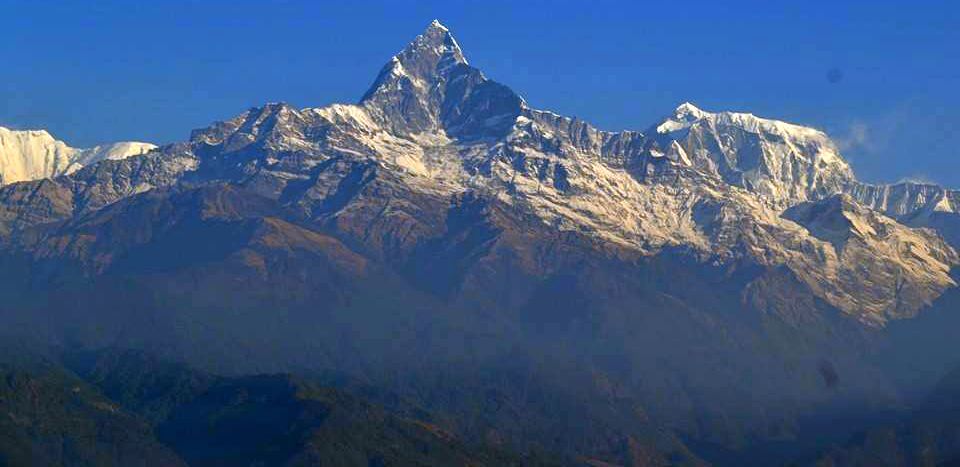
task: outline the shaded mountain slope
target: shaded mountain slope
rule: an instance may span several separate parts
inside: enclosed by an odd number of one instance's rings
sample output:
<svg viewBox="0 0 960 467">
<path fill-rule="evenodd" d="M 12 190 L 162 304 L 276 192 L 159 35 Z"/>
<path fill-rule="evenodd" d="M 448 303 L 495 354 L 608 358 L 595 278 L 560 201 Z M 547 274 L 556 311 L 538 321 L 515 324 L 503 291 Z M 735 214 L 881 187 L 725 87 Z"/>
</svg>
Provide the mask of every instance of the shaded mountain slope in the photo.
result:
<svg viewBox="0 0 960 467">
<path fill-rule="evenodd" d="M 23 263 L 11 258 L 5 269 L 18 277 L 7 284 L 7 306 L 48 310 L 30 315 L 39 322 L 15 324 L 45 331 L 54 339 L 96 346 L 116 344 L 140 347 L 234 373 L 283 369 L 348 370 L 418 400 L 420 394 L 446 392 L 457 396 L 451 404 L 430 395 L 419 400 L 425 406 L 443 409 L 457 415 L 449 421 L 474 439 L 482 439 L 490 430 L 503 432 L 504 439 L 545 444 L 544 449 L 559 450 L 565 446 L 553 440 L 590 433 L 591 427 L 552 421 L 555 404 L 573 406 L 601 396 L 601 414 L 583 413 L 583 419 L 615 418 L 608 433 L 591 434 L 615 450 L 630 435 L 638 447 L 662 437 L 672 450 L 683 448 L 677 439 L 651 431 L 656 423 L 644 417 L 621 417 L 616 406 L 636 407 L 636 400 L 603 397 L 604 386 L 588 385 L 554 401 L 548 390 L 533 400 L 520 395 L 521 387 L 507 387 L 517 412 L 510 416 L 465 412 L 456 400 L 485 399 L 493 381 L 464 384 L 463 374 L 448 380 L 424 379 L 460 366 L 497 368 L 510 360 L 524 366 L 530 358 L 542 358 L 542 352 L 499 309 L 480 310 L 473 301 L 459 305 L 443 302 L 392 274 L 384 265 L 365 258 L 326 234 L 305 229 L 296 219 L 270 199 L 235 186 L 217 184 L 191 189 L 154 190 L 125 200 L 67 225 L 25 233 L 19 238 L 32 259 Z M 545 369 L 544 382 L 585 371 L 580 362 L 568 370 Z M 402 366 L 410 375 L 398 380 L 393 375 Z M 591 454 L 591 442 L 576 446 Z"/>
<path fill-rule="evenodd" d="M 816 462 L 816 466 L 949 466 L 960 465 L 960 370 L 954 370 L 941 380 L 933 391 L 925 400 L 898 423 L 876 426 L 859 434 L 845 445 L 836 447 L 826 452 Z"/>
<path fill-rule="evenodd" d="M 522 456 L 500 448 L 466 444 L 437 426 L 418 419 L 398 415 L 343 392 L 282 374 L 231 378 L 217 377 L 132 350 L 76 351 L 50 352 L 5 345 L 0 402 L 5 417 L 0 422 L 0 460 L 5 465 L 136 465 L 155 466 L 210 465 L 381 465 L 385 466 L 498 465 L 561 465 L 561 458 L 546 455 Z"/>
<path fill-rule="evenodd" d="M 186 465 L 174 452 L 157 441 L 149 425 L 137 416 L 124 412 L 112 401 L 101 396 L 96 389 L 47 359 L 23 353 L 14 347 L 3 345 L 3 361 L 0 365 L 0 410 L 4 414 L 0 420 L 0 464 L 14 466 L 28 465 L 47 466 L 85 465 L 144 466 L 181 466 Z"/>
<path fill-rule="evenodd" d="M 524 458 L 510 452 L 482 446 L 466 444 L 439 427 L 419 419 L 397 415 L 344 392 L 284 374 L 231 377 L 217 377 L 137 351 L 125 350 L 81 351 L 69 350 L 62 357 L 66 365 L 128 411 L 148 417 L 155 424 L 158 439 L 174 450 L 191 465 L 424 465 L 546 465 L 558 465 L 548 458 Z"/>
</svg>

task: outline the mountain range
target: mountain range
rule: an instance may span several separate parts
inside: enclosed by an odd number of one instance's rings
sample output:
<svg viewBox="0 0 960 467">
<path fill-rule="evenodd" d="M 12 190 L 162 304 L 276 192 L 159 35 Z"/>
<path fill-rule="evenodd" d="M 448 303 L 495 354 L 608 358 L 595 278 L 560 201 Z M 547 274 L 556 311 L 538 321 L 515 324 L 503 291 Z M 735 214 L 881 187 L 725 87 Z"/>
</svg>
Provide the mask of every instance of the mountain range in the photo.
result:
<svg viewBox="0 0 960 467">
<path fill-rule="evenodd" d="M 604 132 L 584 121 L 533 108 L 521 96 L 472 67 L 449 30 L 436 21 L 387 63 L 358 103 L 299 109 L 274 102 L 192 132 L 188 140 L 158 147 L 142 143 L 120 143 L 87 150 L 72 149 L 43 132 L 0 131 L 0 321 L 7 330 L 63 346 L 135 348 L 225 375 L 271 372 L 344 373 L 379 390 L 369 396 L 380 405 L 410 400 L 436 414 L 435 423 L 457 436 L 518 452 L 551 452 L 569 460 L 640 465 L 764 464 L 803 460 L 856 464 L 862 457 L 839 450 L 852 436 L 911 409 L 960 363 L 949 329 L 956 329 L 960 256 L 960 191 L 918 182 L 881 185 L 859 182 L 834 142 L 823 131 L 743 113 L 704 111 L 686 102 L 643 131 Z M 950 443 L 934 461 L 960 455 Z"/>
</svg>

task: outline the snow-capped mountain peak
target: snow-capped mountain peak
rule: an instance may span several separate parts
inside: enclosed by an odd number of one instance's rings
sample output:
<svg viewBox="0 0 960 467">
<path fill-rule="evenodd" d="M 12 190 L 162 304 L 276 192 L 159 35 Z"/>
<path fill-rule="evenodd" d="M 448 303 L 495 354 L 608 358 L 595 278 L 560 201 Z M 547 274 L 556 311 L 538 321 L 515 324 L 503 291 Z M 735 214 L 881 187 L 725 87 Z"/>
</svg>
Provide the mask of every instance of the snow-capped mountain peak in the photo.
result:
<svg viewBox="0 0 960 467">
<path fill-rule="evenodd" d="M 435 19 L 430 23 L 429 28 L 434 29 L 439 29 L 445 31 L 449 31 L 449 29 L 440 22 L 439 19 Z"/>
<path fill-rule="evenodd" d="M 64 173 L 69 169 L 75 150 L 64 143 L 55 139 L 46 130 L 32 130 L 18 131 L 0 127 L 0 181 L 4 184 L 27 180 L 34 180 Z"/>
<path fill-rule="evenodd" d="M 410 135 L 445 133 L 453 138 L 476 137 L 492 133 L 504 134 L 524 105 L 522 99 L 508 88 L 488 79 L 477 69 L 469 65 L 459 45 L 447 28 L 435 20 L 408 45 L 385 65 L 368 91 L 361 99 L 360 104 L 375 122 L 395 132 Z"/>
<path fill-rule="evenodd" d="M 401 90 L 406 86 L 412 86 L 426 91 L 451 68 L 457 65 L 464 65 L 468 63 L 460 47 L 447 28 L 435 19 L 426 29 L 385 65 L 380 74 L 361 101 L 368 101 L 378 94 Z"/>
<path fill-rule="evenodd" d="M 836 144 L 821 130 L 772 119 L 762 118 L 750 113 L 730 112 L 706 112 L 689 103 L 684 103 L 648 133 L 655 141 L 654 149 L 661 151 L 679 147 L 690 159 L 691 164 L 701 171 L 719 175 L 727 182 L 760 194 L 767 201 L 782 208 L 798 202 L 816 199 L 834 193 L 840 192 L 854 180 L 853 170 L 840 154 Z"/>
<path fill-rule="evenodd" d="M 73 163 L 82 166 L 87 166 L 103 160 L 120 160 L 129 157 L 146 153 L 156 149 L 156 145 L 150 143 L 138 142 L 120 142 L 100 145 L 91 148 L 79 150 L 73 159 Z"/>
<path fill-rule="evenodd" d="M 674 112 L 675 116 L 679 118 L 691 118 L 696 119 L 703 118 L 706 113 L 702 110 L 690 102 L 684 102 L 677 107 Z"/>
<path fill-rule="evenodd" d="M 47 130 L 11 130 L 0 126 L 0 184 L 7 184 L 16 182 L 49 178 L 71 173 L 83 167 L 106 159 L 115 160 L 145 153 L 157 148 L 153 144 L 137 142 L 124 142 L 102 145 L 87 149 L 80 149 L 71 147 L 62 141 L 55 139 Z"/>
<path fill-rule="evenodd" d="M 421 52 L 428 49 L 438 56 L 444 58 L 460 63 L 467 64 L 467 61 L 459 45 L 447 27 L 435 19 L 419 37 L 410 44 L 404 52 L 406 53 Z"/>
</svg>

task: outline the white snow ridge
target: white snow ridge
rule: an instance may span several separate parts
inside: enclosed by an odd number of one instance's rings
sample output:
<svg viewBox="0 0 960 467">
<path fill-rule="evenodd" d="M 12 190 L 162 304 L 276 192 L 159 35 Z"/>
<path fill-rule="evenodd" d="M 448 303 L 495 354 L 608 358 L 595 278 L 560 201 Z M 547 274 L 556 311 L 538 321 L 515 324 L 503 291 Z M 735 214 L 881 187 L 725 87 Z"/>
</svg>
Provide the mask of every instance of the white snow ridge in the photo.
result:
<svg viewBox="0 0 960 467">
<path fill-rule="evenodd" d="M 91 165 L 103 160 L 117 160 L 149 152 L 156 148 L 154 144 L 138 142 L 124 142 L 108 144 L 86 149 L 72 148 L 62 141 L 56 139 L 45 130 L 11 130 L 0 126 L 0 184 L 5 184 L 56 177 L 74 172 L 85 166 Z"/>
</svg>

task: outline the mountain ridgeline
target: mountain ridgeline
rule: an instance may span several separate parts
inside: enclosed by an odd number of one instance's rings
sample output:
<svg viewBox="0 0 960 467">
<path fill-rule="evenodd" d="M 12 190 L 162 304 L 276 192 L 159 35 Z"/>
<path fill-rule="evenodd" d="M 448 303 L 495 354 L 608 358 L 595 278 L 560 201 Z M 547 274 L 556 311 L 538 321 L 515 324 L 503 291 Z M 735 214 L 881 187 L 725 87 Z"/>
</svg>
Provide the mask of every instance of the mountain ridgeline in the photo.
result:
<svg viewBox="0 0 960 467">
<path fill-rule="evenodd" d="M 741 113 L 704 111 L 687 102 L 645 131 L 604 132 L 583 121 L 532 108 L 521 96 L 472 67 L 448 29 L 436 21 L 385 65 L 359 103 L 300 109 L 275 102 L 193 132 L 188 140 L 127 157 L 103 157 L 0 188 L 0 325 L 39 340 L 84 348 L 132 347 L 224 375 L 282 372 L 350 375 L 330 384 L 362 380 L 366 397 L 392 410 L 401 399 L 430 410 L 433 425 L 462 439 L 519 453 L 549 452 L 570 463 L 641 465 L 736 465 L 799 462 L 864 465 L 852 436 L 910 411 L 960 360 L 949 331 L 959 324 L 960 192 L 926 184 L 873 185 L 860 182 L 828 136 L 818 130 Z M 237 379 L 266 392 L 261 400 L 290 396 L 292 382 Z M 194 409 L 203 415 L 241 390 L 224 382 Z M 483 464 L 493 459 L 449 448 L 445 462 Z M 212 452 L 199 441 L 182 440 L 177 452 L 201 459 Z M 960 453 L 946 441 L 934 460 L 940 463 Z M 330 454 L 320 451 L 297 458 L 309 465 Z M 427 436 L 407 425 L 396 426 L 404 436 Z M 225 431 L 211 445 L 238 442 Z M 168 423 L 196 423 L 195 414 Z M 903 454 L 901 465 L 920 459 Z M 257 457 L 270 465 L 280 457 Z M 355 456 L 342 463 L 364 465 Z"/>
</svg>

